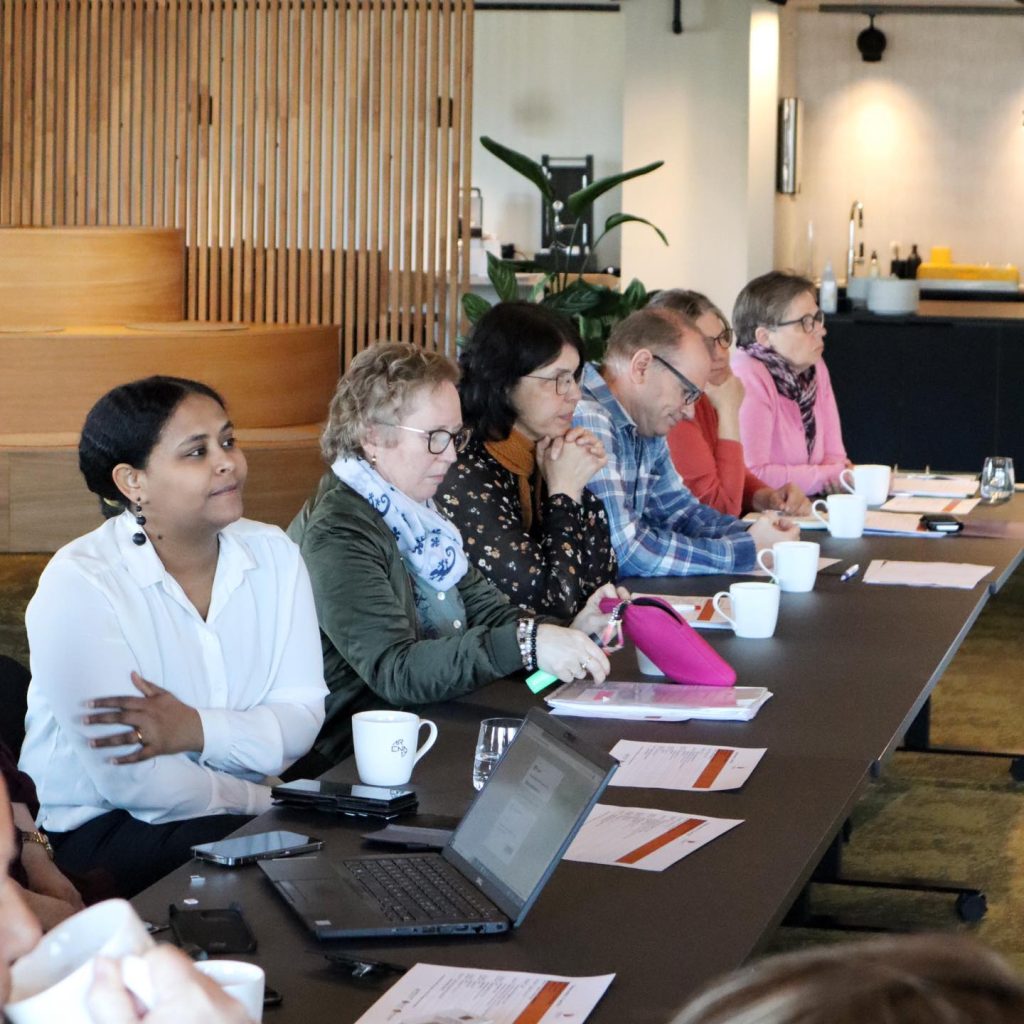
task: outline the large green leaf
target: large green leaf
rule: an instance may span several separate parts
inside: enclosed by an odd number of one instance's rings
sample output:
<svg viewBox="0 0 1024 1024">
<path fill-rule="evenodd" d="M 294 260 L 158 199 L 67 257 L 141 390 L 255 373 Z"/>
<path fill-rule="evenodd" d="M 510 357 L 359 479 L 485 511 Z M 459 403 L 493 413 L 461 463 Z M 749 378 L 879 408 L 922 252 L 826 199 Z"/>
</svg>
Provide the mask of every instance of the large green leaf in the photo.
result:
<svg viewBox="0 0 1024 1024">
<path fill-rule="evenodd" d="M 497 293 L 499 300 L 504 302 L 517 300 L 518 296 L 518 288 L 515 271 L 509 263 L 487 252 L 488 276 Z"/>
<path fill-rule="evenodd" d="M 666 246 L 668 245 L 667 238 L 660 228 L 644 218 L 624 213 L 617 213 L 608 217 L 605 223 L 604 233 L 605 233 L 625 223 L 640 223 L 648 226 L 654 230 Z"/>
<path fill-rule="evenodd" d="M 599 304 L 602 298 L 602 291 L 609 291 L 588 284 L 580 280 L 572 281 L 564 290 L 546 295 L 542 304 L 569 316 L 590 311 Z"/>
<path fill-rule="evenodd" d="M 542 275 L 538 281 L 533 285 L 527 297 L 527 301 L 534 303 L 539 303 L 542 299 L 550 282 L 553 278 L 554 274 L 547 273 Z"/>
<path fill-rule="evenodd" d="M 492 304 L 488 300 L 477 294 L 472 292 L 467 292 L 462 295 L 461 300 L 463 311 L 470 322 L 475 324 L 492 308 Z"/>
<path fill-rule="evenodd" d="M 636 310 L 641 308 L 647 304 L 648 300 L 648 294 L 645 287 L 639 279 L 634 278 L 622 293 L 623 306 L 625 310 L 625 315 Z"/>
<path fill-rule="evenodd" d="M 606 177 L 598 180 L 569 196 L 566 202 L 566 208 L 574 219 L 578 219 L 594 202 L 597 198 L 626 181 L 652 172 L 662 166 L 665 161 L 656 161 L 645 166 Z"/>
<path fill-rule="evenodd" d="M 523 154 L 509 148 L 486 136 L 481 136 L 480 141 L 482 146 L 489 152 L 517 172 L 528 179 L 539 189 L 546 201 L 550 203 L 554 200 L 554 193 L 553 186 L 540 164 Z"/>
</svg>

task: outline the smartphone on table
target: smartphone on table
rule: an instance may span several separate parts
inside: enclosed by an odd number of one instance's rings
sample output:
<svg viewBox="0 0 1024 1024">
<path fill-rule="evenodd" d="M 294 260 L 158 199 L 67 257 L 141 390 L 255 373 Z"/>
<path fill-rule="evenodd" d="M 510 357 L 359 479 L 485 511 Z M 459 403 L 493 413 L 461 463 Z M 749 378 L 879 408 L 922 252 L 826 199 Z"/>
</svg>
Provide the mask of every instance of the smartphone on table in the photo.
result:
<svg viewBox="0 0 1024 1024">
<path fill-rule="evenodd" d="M 236 837 L 192 847 L 192 855 L 198 859 L 229 867 L 233 867 L 253 863 L 259 860 L 292 856 L 316 851 L 322 848 L 323 841 L 315 837 L 288 831 L 269 831 L 251 835 Z"/>
</svg>

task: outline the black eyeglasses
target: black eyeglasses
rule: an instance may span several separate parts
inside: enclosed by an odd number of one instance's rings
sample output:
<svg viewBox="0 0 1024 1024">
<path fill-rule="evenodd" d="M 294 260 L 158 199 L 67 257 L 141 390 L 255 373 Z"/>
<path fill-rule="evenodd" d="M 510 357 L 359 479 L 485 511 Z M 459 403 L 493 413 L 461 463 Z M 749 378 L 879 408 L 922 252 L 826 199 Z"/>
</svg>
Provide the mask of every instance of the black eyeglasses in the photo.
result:
<svg viewBox="0 0 1024 1024">
<path fill-rule="evenodd" d="M 658 355 L 652 353 L 653 359 L 660 363 L 676 377 L 680 384 L 683 390 L 684 400 L 687 405 L 691 405 L 696 403 L 701 398 L 704 393 L 702 389 L 698 387 L 670 363 L 666 360 Z"/>
<path fill-rule="evenodd" d="M 577 370 L 573 371 L 565 370 L 561 371 L 552 377 L 536 374 L 525 374 L 522 376 L 526 377 L 554 383 L 556 394 L 562 396 L 568 393 L 573 383 L 579 384 L 583 371 L 582 364 Z"/>
<path fill-rule="evenodd" d="M 825 315 L 823 311 L 819 309 L 815 314 L 807 314 L 799 318 L 794 319 L 767 326 L 781 327 L 796 324 L 800 324 L 804 332 L 808 334 L 812 333 L 816 326 L 823 326 L 825 322 Z"/>
<path fill-rule="evenodd" d="M 710 344 L 716 345 L 724 350 L 730 348 L 733 339 L 734 333 L 731 328 L 726 328 L 716 336 L 705 336 L 705 340 Z"/>
<path fill-rule="evenodd" d="M 449 445 L 454 443 L 456 453 L 461 453 L 466 447 L 472 434 L 472 429 L 468 427 L 462 427 L 454 433 L 445 429 L 439 429 L 428 430 L 396 424 L 385 424 L 380 425 L 389 426 L 422 435 L 427 436 L 427 449 L 430 454 L 439 455 L 446 451 Z"/>
</svg>

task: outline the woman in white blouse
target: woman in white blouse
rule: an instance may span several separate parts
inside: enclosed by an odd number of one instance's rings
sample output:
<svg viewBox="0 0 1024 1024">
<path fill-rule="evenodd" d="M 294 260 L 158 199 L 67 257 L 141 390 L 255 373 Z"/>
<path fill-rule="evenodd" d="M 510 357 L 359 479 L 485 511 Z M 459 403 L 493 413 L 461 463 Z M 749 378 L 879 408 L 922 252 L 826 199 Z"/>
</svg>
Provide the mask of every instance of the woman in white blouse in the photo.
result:
<svg viewBox="0 0 1024 1024">
<path fill-rule="evenodd" d="M 296 546 L 278 528 L 241 519 L 246 466 L 221 397 L 205 385 L 177 378 L 153 377 L 116 388 L 97 402 L 86 419 L 79 446 L 80 467 L 90 490 L 100 496 L 109 521 L 58 551 L 43 573 L 26 615 L 32 674 L 21 766 L 36 782 L 41 807 L 38 824 L 49 833 L 60 867 L 74 873 L 105 868 L 119 893 L 130 896 L 188 859 L 192 845 L 221 838 L 271 805 L 268 779 L 309 750 L 323 721 L 325 688 L 316 614 L 307 573 Z"/>
</svg>

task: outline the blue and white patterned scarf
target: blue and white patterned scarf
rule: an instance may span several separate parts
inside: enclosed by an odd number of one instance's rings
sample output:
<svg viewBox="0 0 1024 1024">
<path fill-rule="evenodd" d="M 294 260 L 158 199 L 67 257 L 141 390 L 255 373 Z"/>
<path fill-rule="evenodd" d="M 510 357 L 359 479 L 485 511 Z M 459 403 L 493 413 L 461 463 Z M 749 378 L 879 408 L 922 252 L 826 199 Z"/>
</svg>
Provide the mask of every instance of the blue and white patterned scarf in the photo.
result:
<svg viewBox="0 0 1024 1024">
<path fill-rule="evenodd" d="M 455 525 L 436 510 L 432 502 L 417 502 L 385 480 L 363 459 L 340 457 L 331 465 L 334 474 L 366 500 L 382 517 L 394 536 L 404 560 L 416 575 L 438 592 L 456 586 L 468 570 L 468 562 L 463 547 L 461 536 Z"/>
</svg>

